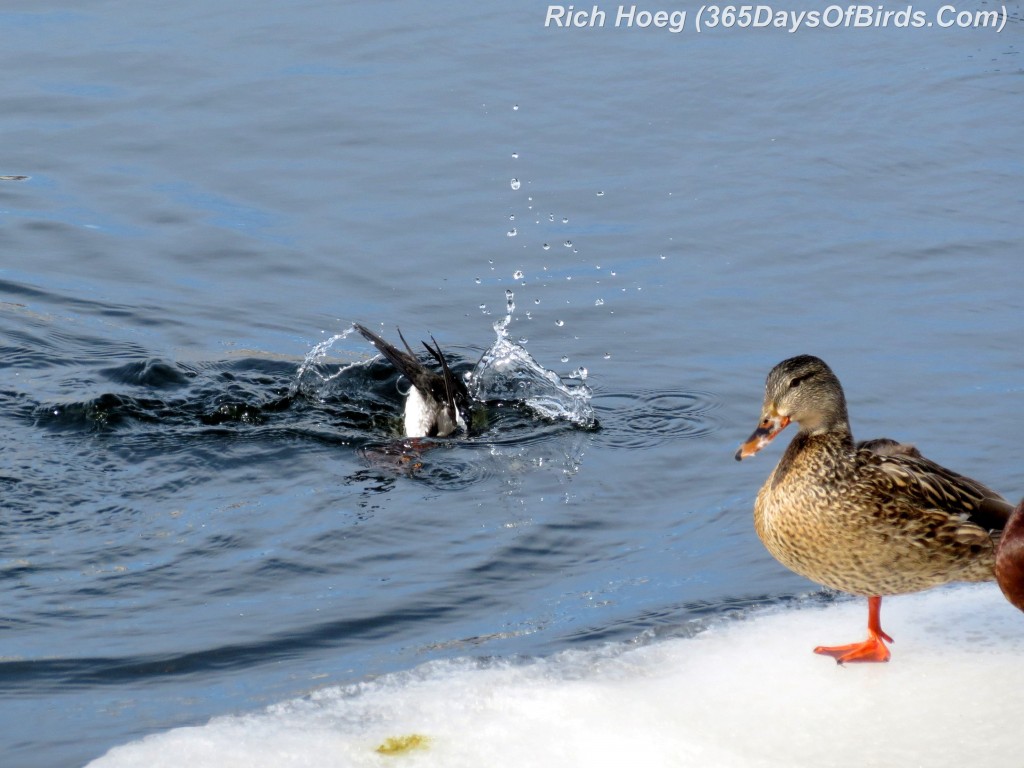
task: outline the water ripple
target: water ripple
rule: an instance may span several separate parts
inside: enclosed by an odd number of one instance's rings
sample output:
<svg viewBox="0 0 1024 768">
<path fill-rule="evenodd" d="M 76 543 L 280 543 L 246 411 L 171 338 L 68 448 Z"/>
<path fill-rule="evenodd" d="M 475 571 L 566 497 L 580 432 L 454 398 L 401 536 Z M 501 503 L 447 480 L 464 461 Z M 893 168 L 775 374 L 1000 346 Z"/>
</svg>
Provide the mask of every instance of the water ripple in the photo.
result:
<svg viewBox="0 0 1024 768">
<path fill-rule="evenodd" d="M 713 412 L 720 406 L 719 398 L 708 392 L 685 390 L 644 390 L 637 392 L 605 392 L 596 394 L 594 400 L 603 428 L 594 438 L 598 443 L 614 448 L 642 449 L 651 448 L 672 440 L 697 438 L 710 434 L 718 428 Z"/>
</svg>

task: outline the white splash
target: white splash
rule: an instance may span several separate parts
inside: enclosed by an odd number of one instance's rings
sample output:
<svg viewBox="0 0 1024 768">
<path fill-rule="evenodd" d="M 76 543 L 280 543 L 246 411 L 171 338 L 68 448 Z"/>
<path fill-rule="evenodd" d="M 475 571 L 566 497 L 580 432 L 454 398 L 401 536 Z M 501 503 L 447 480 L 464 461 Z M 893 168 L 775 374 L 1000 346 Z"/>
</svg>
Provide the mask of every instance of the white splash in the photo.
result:
<svg viewBox="0 0 1024 768">
<path fill-rule="evenodd" d="M 325 386 L 342 374 L 346 370 L 360 361 L 354 361 L 343 364 L 331 374 L 323 374 L 318 368 L 328 359 L 330 351 L 335 343 L 346 338 L 353 332 L 354 328 L 350 327 L 344 331 L 316 344 L 306 355 L 303 361 L 299 366 L 291 386 L 290 395 L 294 396 L 299 393 L 311 397 L 319 398 Z"/>
<path fill-rule="evenodd" d="M 545 419 L 566 420 L 588 429 L 596 424 L 596 415 L 591 404 L 592 392 L 584 383 L 585 375 L 580 378 L 578 384 L 568 385 L 558 374 L 543 367 L 521 346 L 509 340 L 508 331 L 515 309 L 514 293 L 506 289 L 506 315 L 493 325 L 497 337 L 495 342 L 482 356 L 468 378 L 470 392 L 474 399 L 483 401 L 521 402 Z"/>
</svg>

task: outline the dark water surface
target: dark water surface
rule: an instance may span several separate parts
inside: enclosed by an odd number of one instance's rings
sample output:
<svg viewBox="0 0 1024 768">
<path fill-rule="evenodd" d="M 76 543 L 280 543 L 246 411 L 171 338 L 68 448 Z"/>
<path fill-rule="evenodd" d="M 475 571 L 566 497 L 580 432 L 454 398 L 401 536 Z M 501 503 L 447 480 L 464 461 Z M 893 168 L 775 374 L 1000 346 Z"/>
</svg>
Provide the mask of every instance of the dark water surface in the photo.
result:
<svg viewBox="0 0 1024 768">
<path fill-rule="evenodd" d="M 814 352 L 829 361 L 846 386 L 855 434 L 913 440 L 929 456 L 1017 498 L 1024 491 L 1020 444 L 1024 391 L 1022 7 L 1009 3 L 1006 28 L 769 30 L 544 29 L 545 4 L 396 3 L 12 3 L 0 11 L 1 174 L 29 178 L 0 181 L 0 590 L 0 765 L 76 766 L 139 737 L 447 657 L 538 655 L 677 629 L 691 619 L 802 595 L 815 587 L 777 565 L 758 543 L 749 519 L 753 497 L 778 454 L 737 466 L 731 455 L 756 422 L 766 370 L 791 353 Z M 357 337 L 338 340 L 314 376 L 298 374 L 308 352 L 356 321 L 418 340 L 432 334 L 464 372 L 494 340 L 509 288 L 518 305 L 509 332 L 543 365 L 567 377 L 585 368 L 601 427 L 591 431 L 515 409 L 497 412 L 479 436 L 437 445 L 413 472 L 389 455 L 400 405 L 394 372 L 371 349 Z"/>
</svg>

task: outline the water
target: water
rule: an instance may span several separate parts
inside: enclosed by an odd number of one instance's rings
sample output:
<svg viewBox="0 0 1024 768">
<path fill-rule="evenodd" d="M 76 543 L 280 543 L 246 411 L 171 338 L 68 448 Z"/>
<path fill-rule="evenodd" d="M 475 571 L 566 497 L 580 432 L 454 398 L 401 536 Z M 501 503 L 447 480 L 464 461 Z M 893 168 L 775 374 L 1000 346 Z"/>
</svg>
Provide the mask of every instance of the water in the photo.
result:
<svg viewBox="0 0 1024 768">
<path fill-rule="evenodd" d="M 600 762 L 592 738 L 629 739 L 628 701 L 664 713 L 646 732 L 677 750 L 735 748 L 736 765 L 788 765 L 843 753 L 816 728 L 792 753 L 756 760 L 736 733 L 679 728 L 705 690 L 736 691 L 708 712 L 748 698 L 764 711 L 758 679 L 737 671 L 725 633 L 748 634 L 747 657 L 787 626 L 795 635 L 766 651 L 796 691 L 841 697 L 834 668 L 808 648 L 860 635 L 863 605 L 841 602 L 842 626 L 823 617 L 799 631 L 817 588 L 774 563 L 751 530 L 751 503 L 780 450 L 737 465 L 731 455 L 755 425 L 766 371 L 782 358 L 805 351 L 825 358 L 846 386 L 855 436 L 910 439 L 932 458 L 1018 498 L 1024 284 L 1017 258 L 1022 238 L 1021 4 L 1009 3 L 1006 29 L 684 30 L 544 29 L 544 5 L 278 3 L 76 4 L 58 1 L 8 5 L 0 14 L 4 149 L 0 186 L 0 483 L 4 532 L 0 538 L 0 765 L 80 766 L 111 751 L 111 764 L 156 765 L 166 743 L 204 765 L 228 764 L 233 743 L 247 765 L 263 754 L 314 761 L 333 746 L 357 765 L 385 738 L 423 730 L 431 745 L 413 759 L 451 765 L 497 753 L 513 734 L 530 733 L 556 764 Z M 494 347 L 510 289 L 517 305 L 505 338 L 567 386 L 586 384 L 597 428 L 512 405 L 492 408 L 482 433 L 467 441 L 441 442 L 411 468 L 394 442 L 401 403 L 395 373 L 347 330 L 353 321 L 437 341 L 464 374 Z M 908 706 L 978 691 L 987 721 L 1012 721 L 1014 679 L 990 671 L 1017 653 L 1020 621 L 988 586 L 886 602 L 894 662 L 880 669 L 843 670 L 841 678 L 900 686 Z M 981 650 L 944 631 L 914 634 L 917 616 L 997 638 Z M 447 716 L 453 728 L 486 721 L 489 737 L 453 743 L 439 723 Z M 922 717 L 890 737 L 893 750 L 934 728 Z M 922 682 L 937 667 L 957 669 L 946 689 Z M 499 713 L 479 722 L 449 709 L 458 704 Z M 992 737 L 988 764 L 1006 764 L 1006 743 Z M 607 659 L 627 659 L 613 686 L 602 670 Z M 519 725 L 572 718 L 563 731 Z M 674 698 L 646 680 L 678 681 Z M 796 693 L 778 712 L 807 711 Z M 497 680 L 511 698 L 486 698 Z M 954 752 L 930 765 L 962 764 Z"/>
<path fill-rule="evenodd" d="M 1019 753 L 1008 711 L 993 719 L 992 695 L 1019 715 L 1022 618 L 1007 613 L 998 590 L 968 589 L 941 595 L 919 595 L 901 600 L 900 634 L 915 655 L 897 666 L 852 671 L 831 665 L 808 666 L 806 653 L 794 649 L 794 642 L 812 642 L 822 630 L 861 620 L 863 606 L 797 607 L 746 614 L 737 623 L 719 623 L 693 638 L 666 638 L 636 647 L 625 645 L 586 652 L 570 651 L 528 662 L 438 661 L 365 684 L 324 689 L 253 715 L 219 718 L 200 729 L 180 729 L 112 750 L 95 767 L 179 765 L 183 762 L 229 766 L 275 766 L 289 760 L 327 766 L 381 766 L 383 753 L 421 765 L 714 765 L 726 768 L 769 766 L 954 765 L 957 761 L 1003 768 L 1019 765 Z M 936 623 L 936 614 L 955 621 Z"/>
</svg>

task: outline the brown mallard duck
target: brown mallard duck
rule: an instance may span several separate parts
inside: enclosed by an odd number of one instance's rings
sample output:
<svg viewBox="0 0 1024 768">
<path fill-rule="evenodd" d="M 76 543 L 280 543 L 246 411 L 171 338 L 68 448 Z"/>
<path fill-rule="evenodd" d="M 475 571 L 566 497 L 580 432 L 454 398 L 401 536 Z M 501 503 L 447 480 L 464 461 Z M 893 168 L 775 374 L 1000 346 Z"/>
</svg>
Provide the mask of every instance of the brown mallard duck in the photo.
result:
<svg viewBox="0 0 1024 768">
<path fill-rule="evenodd" d="M 998 584 L 1008 601 L 1024 612 L 1024 501 L 1023 499 L 1013 511 L 1001 537 L 996 555 L 995 573 Z"/>
<path fill-rule="evenodd" d="M 757 496 L 754 509 L 755 530 L 771 554 L 794 572 L 834 589 L 869 598 L 868 639 L 856 644 L 815 648 L 815 652 L 836 658 L 837 662 L 889 661 L 888 636 L 880 627 L 881 596 L 913 592 L 956 581 L 993 581 L 996 545 L 1012 506 L 989 488 L 924 458 L 914 447 L 884 438 L 855 445 L 850 429 L 844 393 L 837 377 L 821 359 L 805 355 L 782 361 L 768 375 L 760 424 L 736 453 L 737 461 L 755 455 L 793 421 L 800 428 Z"/>
</svg>

